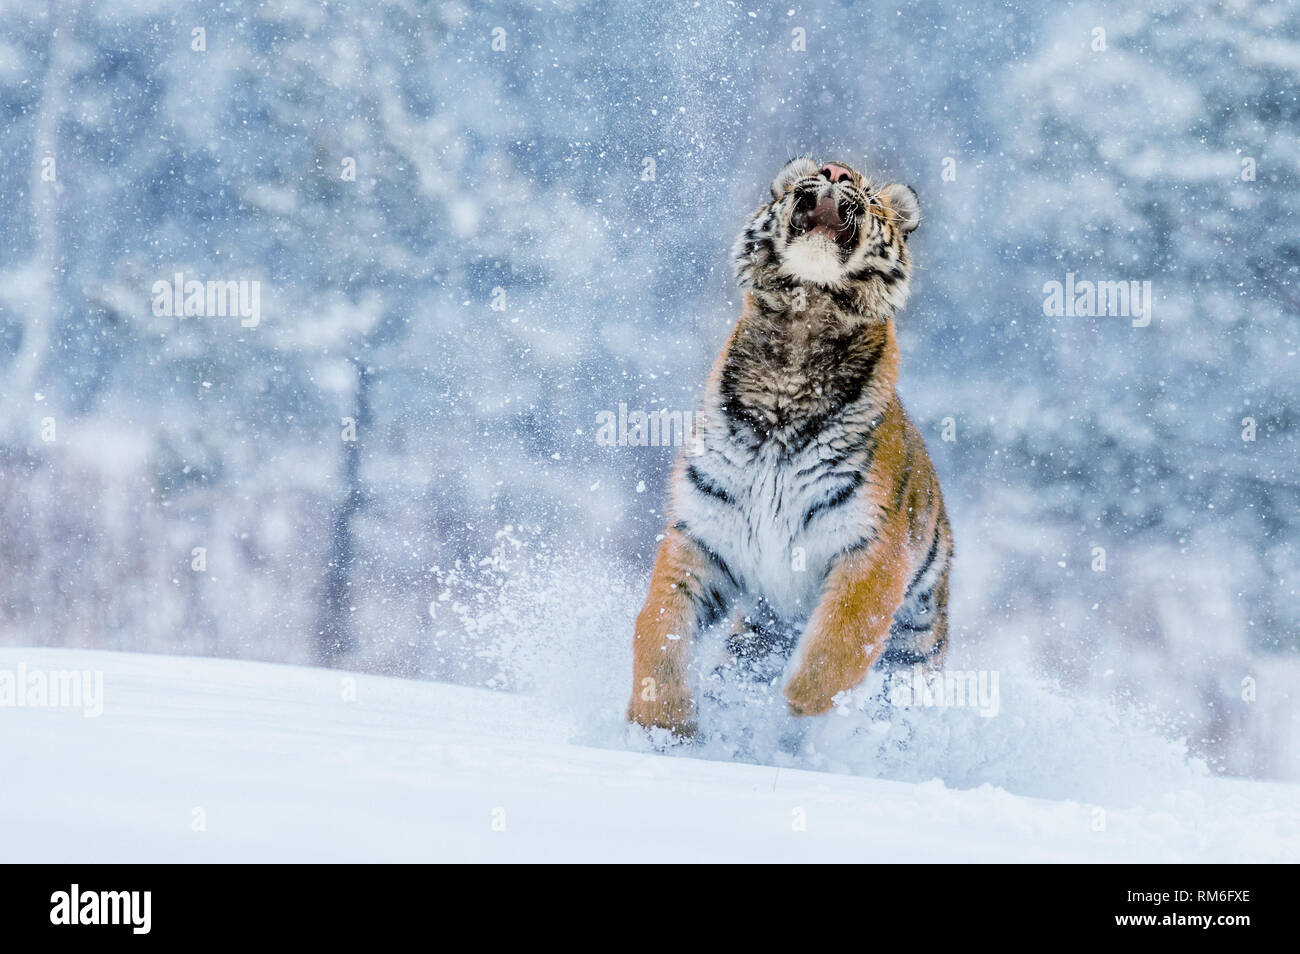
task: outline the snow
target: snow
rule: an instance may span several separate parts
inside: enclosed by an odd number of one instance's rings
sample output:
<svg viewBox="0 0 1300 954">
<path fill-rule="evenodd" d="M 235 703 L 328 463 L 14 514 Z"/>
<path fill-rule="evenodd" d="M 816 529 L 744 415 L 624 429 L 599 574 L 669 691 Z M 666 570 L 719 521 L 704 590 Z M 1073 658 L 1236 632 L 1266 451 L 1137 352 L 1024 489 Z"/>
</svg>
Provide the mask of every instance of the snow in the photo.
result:
<svg viewBox="0 0 1300 954">
<path fill-rule="evenodd" d="M 909 782 L 701 758 L 687 750 L 645 751 L 625 734 L 598 745 L 574 742 L 589 733 L 540 696 L 244 661 L 54 649 L 0 649 L 0 670 L 103 672 L 103 715 L 87 718 L 80 708 L 1 707 L 0 862 L 314 861 L 1179 861 L 1300 861 L 1300 786 L 1212 777 L 1189 768 L 1133 803 L 1102 806 L 1081 800 L 1024 796 L 990 784 L 955 789 L 938 780 Z M 1147 766 L 1134 763 L 1129 784 L 1148 792 Z M 1087 739 L 1075 756 L 1088 760 Z"/>
</svg>

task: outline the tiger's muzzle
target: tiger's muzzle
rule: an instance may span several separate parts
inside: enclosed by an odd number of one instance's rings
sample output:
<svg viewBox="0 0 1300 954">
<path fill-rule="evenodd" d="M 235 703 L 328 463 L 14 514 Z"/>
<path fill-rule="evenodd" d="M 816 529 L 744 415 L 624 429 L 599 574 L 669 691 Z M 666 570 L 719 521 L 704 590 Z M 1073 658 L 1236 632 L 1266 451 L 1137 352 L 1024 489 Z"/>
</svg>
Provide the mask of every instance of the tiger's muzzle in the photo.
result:
<svg viewBox="0 0 1300 954">
<path fill-rule="evenodd" d="M 798 197 L 790 224 L 791 238 L 807 235 L 822 235 L 832 240 L 842 248 L 847 248 L 851 243 L 855 229 L 852 219 L 851 205 L 842 198 L 837 197 L 832 186 L 827 185 L 815 191 L 807 190 Z"/>
</svg>

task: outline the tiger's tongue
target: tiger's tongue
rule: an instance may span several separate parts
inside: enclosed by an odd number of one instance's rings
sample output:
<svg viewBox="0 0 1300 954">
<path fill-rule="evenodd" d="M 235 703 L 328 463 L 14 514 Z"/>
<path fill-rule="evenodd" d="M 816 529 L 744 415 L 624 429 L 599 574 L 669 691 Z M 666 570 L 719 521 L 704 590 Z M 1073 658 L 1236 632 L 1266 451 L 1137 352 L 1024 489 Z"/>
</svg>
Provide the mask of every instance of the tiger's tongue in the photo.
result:
<svg viewBox="0 0 1300 954">
<path fill-rule="evenodd" d="M 835 200 L 828 195 L 819 201 L 817 205 L 808 215 L 807 224 L 810 229 L 823 228 L 835 233 L 844 227 L 844 223 L 840 216 Z"/>
</svg>

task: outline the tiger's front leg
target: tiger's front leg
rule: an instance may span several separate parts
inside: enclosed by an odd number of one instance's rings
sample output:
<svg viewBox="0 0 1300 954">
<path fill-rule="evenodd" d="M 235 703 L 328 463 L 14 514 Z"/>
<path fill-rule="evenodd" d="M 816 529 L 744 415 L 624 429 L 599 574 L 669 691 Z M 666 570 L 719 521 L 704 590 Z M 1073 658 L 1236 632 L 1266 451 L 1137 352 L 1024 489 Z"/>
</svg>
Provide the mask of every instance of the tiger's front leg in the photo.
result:
<svg viewBox="0 0 1300 954">
<path fill-rule="evenodd" d="M 905 596 L 907 563 L 900 547 L 878 540 L 866 547 L 842 555 L 829 574 L 821 597 L 796 650 L 796 665 L 783 691 L 792 715 L 815 716 L 830 710 L 835 694 L 859 686 L 887 643 L 892 617 Z"/>
<path fill-rule="evenodd" d="M 652 575 L 648 596 L 636 620 L 634 640 L 633 687 L 626 718 L 643 726 L 666 728 L 681 739 L 695 736 L 694 701 L 689 683 L 689 666 L 692 646 L 702 621 L 715 618 L 724 610 L 728 595 L 725 575 L 702 547 L 674 526 L 661 544 Z"/>
</svg>

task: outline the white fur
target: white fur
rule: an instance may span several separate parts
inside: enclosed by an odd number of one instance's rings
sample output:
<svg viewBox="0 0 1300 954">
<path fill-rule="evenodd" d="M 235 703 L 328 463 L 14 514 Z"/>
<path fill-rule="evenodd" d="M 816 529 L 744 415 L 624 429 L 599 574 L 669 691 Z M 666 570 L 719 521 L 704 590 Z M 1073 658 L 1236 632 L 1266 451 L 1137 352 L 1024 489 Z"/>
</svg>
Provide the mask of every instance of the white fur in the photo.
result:
<svg viewBox="0 0 1300 954">
<path fill-rule="evenodd" d="M 734 447 L 729 447 L 723 426 L 706 437 L 702 454 L 687 459 L 723 483 L 739 505 L 724 503 L 698 493 L 684 494 L 678 501 L 678 516 L 688 524 L 692 534 L 720 555 L 748 592 L 765 597 L 772 609 L 789 622 L 802 623 L 814 609 L 835 554 L 862 539 L 864 528 L 861 510 L 850 506 L 821 514 L 805 529 L 802 524 L 804 515 L 827 495 L 826 485 L 800 473 L 834 452 L 822 442 L 814 442 L 791 460 L 782 460 L 770 445 L 742 463 Z M 803 569 L 794 569 L 795 548 L 803 549 Z"/>
<path fill-rule="evenodd" d="M 812 234 L 792 240 L 781 252 L 781 270 L 799 280 L 825 286 L 834 286 L 840 283 L 845 273 L 845 266 L 841 259 L 838 245 L 828 235 Z"/>
</svg>

